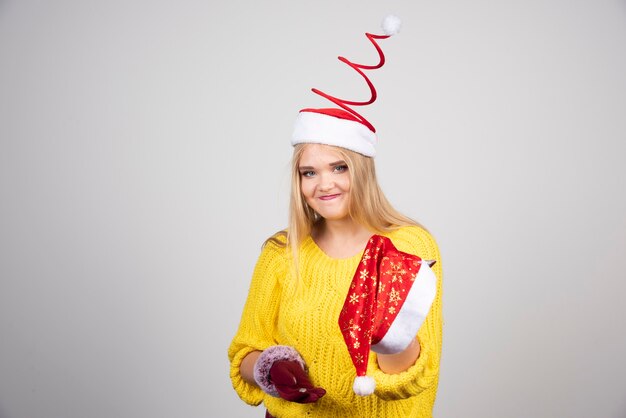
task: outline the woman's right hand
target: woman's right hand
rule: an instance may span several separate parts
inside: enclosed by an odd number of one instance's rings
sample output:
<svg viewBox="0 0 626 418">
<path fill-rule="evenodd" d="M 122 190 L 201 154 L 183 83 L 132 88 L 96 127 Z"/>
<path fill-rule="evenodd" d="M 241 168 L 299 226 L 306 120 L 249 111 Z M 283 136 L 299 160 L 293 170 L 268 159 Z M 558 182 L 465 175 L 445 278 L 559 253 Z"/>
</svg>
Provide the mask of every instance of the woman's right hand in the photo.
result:
<svg viewBox="0 0 626 418">
<path fill-rule="evenodd" d="M 270 380 L 275 386 L 281 398 L 292 402 L 301 403 L 313 403 L 325 395 L 326 391 L 322 388 L 317 388 L 312 385 L 307 374 L 298 362 L 287 360 L 281 360 L 274 363 L 270 369 Z"/>
<path fill-rule="evenodd" d="M 244 360 L 241 367 L 242 375 L 248 379 L 250 370 L 255 383 L 265 392 L 274 397 L 279 397 L 288 401 L 299 403 L 313 403 L 326 394 L 325 389 L 313 386 L 306 371 L 305 362 L 295 348 L 288 346 L 278 345 L 266 348 L 263 352 L 257 351 L 251 352 Z M 254 364 L 251 371 L 252 362 Z"/>
</svg>

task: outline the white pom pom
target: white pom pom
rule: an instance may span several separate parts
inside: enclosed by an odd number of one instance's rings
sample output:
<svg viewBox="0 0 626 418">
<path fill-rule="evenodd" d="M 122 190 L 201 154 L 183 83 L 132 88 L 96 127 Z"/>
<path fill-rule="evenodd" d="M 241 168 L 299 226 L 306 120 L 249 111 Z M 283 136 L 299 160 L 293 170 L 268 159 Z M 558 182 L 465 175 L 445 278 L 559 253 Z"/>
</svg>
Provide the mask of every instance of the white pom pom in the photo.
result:
<svg viewBox="0 0 626 418">
<path fill-rule="evenodd" d="M 373 394 L 375 389 L 376 384 L 374 379 L 369 376 L 357 376 L 354 381 L 353 390 L 357 395 L 362 396 L 367 396 Z"/>
<path fill-rule="evenodd" d="M 400 18 L 394 15 L 387 15 L 384 19 L 381 26 L 382 26 L 383 32 L 387 35 L 394 35 L 398 33 L 400 29 L 401 23 Z"/>
</svg>

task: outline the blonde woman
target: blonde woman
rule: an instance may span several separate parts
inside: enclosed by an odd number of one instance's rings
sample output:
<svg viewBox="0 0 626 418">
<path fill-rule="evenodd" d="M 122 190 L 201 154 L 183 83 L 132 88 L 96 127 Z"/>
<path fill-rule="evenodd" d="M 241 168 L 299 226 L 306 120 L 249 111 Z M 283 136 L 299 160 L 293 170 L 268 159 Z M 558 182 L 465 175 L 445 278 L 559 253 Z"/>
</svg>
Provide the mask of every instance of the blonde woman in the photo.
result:
<svg viewBox="0 0 626 418">
<path fill-rule="evenodd" d="M 376 135 L 371 125 L 341 101 L 340 109 L 304 109 L 299 113 L 293 138 L 292 181 L 288 229 L 272 236 L 265 242 L 255 268 L 239 328 L 229 348 L 232 384 L 241 399 L 251 405 L 265 404 L 267 417 L 381 418 L 430 417 L 437 391 L 442 331 L 441 306 L 441 265 L 437 245 L 428 231 L 393 208 L 384 195 L 377 182 L 374 161 Z M 355 273 L 365 258 L 364 251 L 372 236 L 384 237 L 403 253 L 434 261 L 433 270 L 437 288 L 424 313 L 425 318 L 408 318 L 414 327 L 400 350 L 372 350 L 364 366 L 375 385 L 360 394 L 355 385 L 355 362 L 348 350 L 338 322 Z M 367 35 L 384 59 L 374 39 L 383 39 L 388 36 Z"/>
</svg>

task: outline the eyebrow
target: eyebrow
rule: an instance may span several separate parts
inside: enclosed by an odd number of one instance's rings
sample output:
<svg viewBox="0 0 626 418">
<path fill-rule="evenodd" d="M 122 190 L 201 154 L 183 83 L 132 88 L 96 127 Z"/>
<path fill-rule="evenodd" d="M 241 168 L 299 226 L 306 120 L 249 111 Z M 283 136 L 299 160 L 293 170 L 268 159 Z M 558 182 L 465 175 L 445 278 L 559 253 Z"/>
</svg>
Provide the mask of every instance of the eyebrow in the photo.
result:
<svg viewBox="0 0 626 418">
<path fill-rule="evenodd" d="M 340 165 L 344 165 L 346 164 L 344 160 L 340 160 L 328 164 L 329 166 L 334 167 Z M 314 168 L 315 167 L 309 166 L 298 166 L 299 170 L 313 170 Z"/>
</svg>

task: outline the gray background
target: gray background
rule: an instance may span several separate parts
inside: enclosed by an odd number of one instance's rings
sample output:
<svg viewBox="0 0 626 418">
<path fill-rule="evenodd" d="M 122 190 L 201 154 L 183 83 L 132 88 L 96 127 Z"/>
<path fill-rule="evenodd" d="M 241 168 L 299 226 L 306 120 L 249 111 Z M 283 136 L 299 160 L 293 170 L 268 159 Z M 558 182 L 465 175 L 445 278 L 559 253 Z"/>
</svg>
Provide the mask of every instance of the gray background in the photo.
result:
<svg viewBox="0 0 626 418">
<path fill-rule="evenodd" d="M 252 269 L 264 238 L 286 225 L 290 128 L 298 108 L 327 105 L 307 90 L 313 86 L 349 99 L 368 96 L 362 80 L 336 59 L 337 54 L 368 63 L 375 55 L 362 32 L 379 32 L 379 22 L 389 11 L 400 15 L 404 24 L 400 35 L 382 42 L 389 64 L 372 74 L 381 98 L 364 112 L 380 132 L 378 168 L 383 188 L 396 207 L 425 224 L 437 237 L 443 254 L 445 335 L 436 417 L 626 417 L 626 273 L 626 2 L 622 0 L 324 1 L 15 1 L 0 1 L 0 418 L 99 417 L 262 417 L 264 412 L 239 402 L 228 378 L 227 347 L 237 327 Z"/>
</svg>

